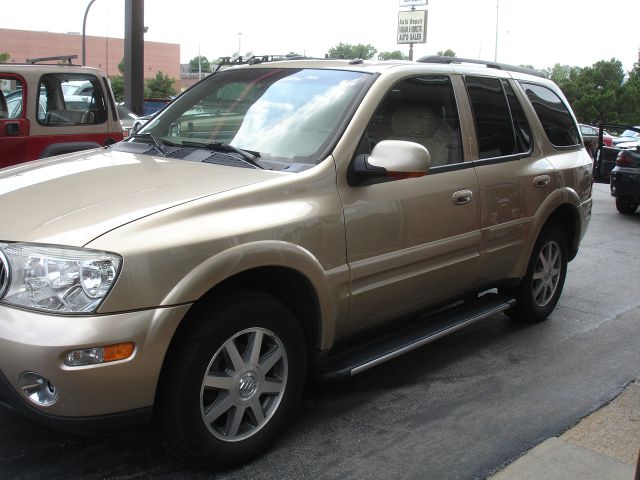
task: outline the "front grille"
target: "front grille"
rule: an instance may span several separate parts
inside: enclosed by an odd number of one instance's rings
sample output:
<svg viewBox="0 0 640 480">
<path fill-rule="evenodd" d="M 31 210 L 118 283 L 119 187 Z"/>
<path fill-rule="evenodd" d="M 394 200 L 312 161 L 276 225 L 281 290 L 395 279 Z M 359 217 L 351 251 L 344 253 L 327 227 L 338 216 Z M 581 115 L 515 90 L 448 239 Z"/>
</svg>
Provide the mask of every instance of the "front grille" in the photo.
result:
<svg viewBox="0 0 640 480">
<path fill-rule="evenodd" d="M 8 263 L 4 254 L 0 250 L 0 300 L 4 295 L 8 287 L 9 283 L 9 276 Z"/>
</svg>

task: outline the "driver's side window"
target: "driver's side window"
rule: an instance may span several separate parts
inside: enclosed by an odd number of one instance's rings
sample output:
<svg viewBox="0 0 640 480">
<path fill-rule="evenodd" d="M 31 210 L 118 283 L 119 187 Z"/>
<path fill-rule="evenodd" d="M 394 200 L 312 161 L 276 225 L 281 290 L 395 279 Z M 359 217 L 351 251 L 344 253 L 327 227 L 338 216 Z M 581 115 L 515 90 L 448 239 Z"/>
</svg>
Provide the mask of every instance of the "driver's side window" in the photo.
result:
<svg viewBox="0 0 640 480">
<path fill-rule="evenodd" d="M 447 165 L 462 162 L 463 158 L 458 113 L 450 78 L 446 76 L 413 77 L 400 81 L 389 91 L 370 121 L 359 146 L 359 153 L 370 153 L 362 150 L 372 149 L 381 140 L 401 140 L 414 142 L 426 147 L 430 154 L 432 167 Z"/>
<path fill-rule="evenodd" d="M 0 120 L 5 119 L 14 119 L 23 117 L 23 84 L 21 80 L 10 77 L 0 78 Z"/>
</svg>

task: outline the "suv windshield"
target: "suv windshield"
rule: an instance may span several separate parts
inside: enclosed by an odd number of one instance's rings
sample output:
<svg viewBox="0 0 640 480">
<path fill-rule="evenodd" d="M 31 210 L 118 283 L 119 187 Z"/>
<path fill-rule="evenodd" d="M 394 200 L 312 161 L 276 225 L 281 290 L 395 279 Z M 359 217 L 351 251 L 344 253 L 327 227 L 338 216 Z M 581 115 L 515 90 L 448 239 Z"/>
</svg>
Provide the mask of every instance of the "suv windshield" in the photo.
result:
<svg viewBox="0 0 640 480">
<path fill-rule="evenodd" d="M 215 143 L 223 143 L 259 155 L 261 161 L 274 161 L 270 168 L 278 168 L 278 164 L 305 163 L 318 163 L 324 150 L 331 142 L 350 109 L 371 78 L 370 74 L 350 71 L 282 68 L 250 68 L 224 71 L 211 76 L 193 87 L 168 107 L 142 130 L 142 134 L 150 134 L 165 144 L 194 148 L 210 146 Z"/>
</svg>

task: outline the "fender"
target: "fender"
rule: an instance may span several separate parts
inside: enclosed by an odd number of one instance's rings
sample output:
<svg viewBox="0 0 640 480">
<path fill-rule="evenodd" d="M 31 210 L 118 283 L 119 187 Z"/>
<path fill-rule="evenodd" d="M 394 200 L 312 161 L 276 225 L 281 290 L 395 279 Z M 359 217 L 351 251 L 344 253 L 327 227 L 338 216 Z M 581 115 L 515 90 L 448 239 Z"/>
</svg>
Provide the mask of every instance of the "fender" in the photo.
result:
<svg viewBox="0 0 640 480">
<path fill-rule="evenodd" d="M 193 269 L 177 283 L 162 301 L 162 305 L 173 305 L 196 301 L 221 282 L 238 274 L 256 268 L 273 266 L 289 268 L 303 275 L 310 283 L 317 297 L 321 317 L 319 337 L 321 341 L 320 348 L 326 348 L 332 344 L 335 336 L 337 319 L 344 314 L 348 300 L 346 293 L 349 280 L 349 268 L 345 265 L 326 271 L 314 256 L 307 250 L 298 245 L 282 241 L 265 240 L 235 246 L 212 256 Z"/>
<path fill-rule="evenodd" d="M 556 210 L 563 205 L 569 205 L 574 210 L 576 222 L 583 222 L 579 212 L 580 204 L 581 204 L 579 195 L 574 189 L 567 187 L 563 187 L 555 190 L 548 196 L 544 200 L 535 214 L 530 225 L 530 229 L 532 234 L 528 235 L 528 241 L 525 248 L 527 252 L 526 256 L 522 255 L 513 271 L 519 272 L 520 277 L 524 275 L 535 243 L 542 229 L 547 221 Z M 581 224 L 576 224 L 576 235 L 580 235 L 582 228 Z M 567 248 L 571 248 L 570 244 Z"/>
</svg>

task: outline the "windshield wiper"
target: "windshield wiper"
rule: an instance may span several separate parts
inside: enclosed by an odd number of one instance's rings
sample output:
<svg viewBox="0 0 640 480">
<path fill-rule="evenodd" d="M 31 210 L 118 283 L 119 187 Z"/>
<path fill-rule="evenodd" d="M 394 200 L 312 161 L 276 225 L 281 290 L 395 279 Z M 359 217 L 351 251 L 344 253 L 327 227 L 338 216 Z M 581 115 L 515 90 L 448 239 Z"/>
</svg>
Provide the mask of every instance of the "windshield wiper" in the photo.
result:
<svg viewBox="0 0 640 480">
<path fill-rule="evenodd" d="M 182 146 L 201 148 L 224 153 L 234 153 L 240 156 L 240 160 L 262 170 L 264 168 L 255 161 L 260 157 L 260 153 L 255 151 L 251 151 L 238 148 L 227 143 L 219 142 L 202 143 L 186 141 L 182 140 Z"/>
<path fill-rule="evenodd" d="M 152 139 L 151 140 L 156 150 L 160 152 L 163 156 L 167 156 L 167 153 L 163 145 L 176 146 L 176 144 L 165 140 L 161 140 L 150 132 L 146 132 L 148 133 L 135 134 L 131 136 L 134 138 Z"/>
</svg>

